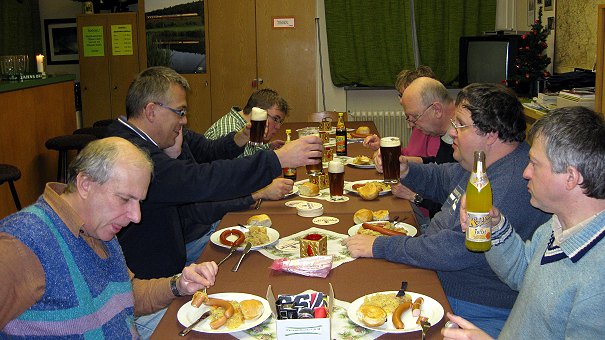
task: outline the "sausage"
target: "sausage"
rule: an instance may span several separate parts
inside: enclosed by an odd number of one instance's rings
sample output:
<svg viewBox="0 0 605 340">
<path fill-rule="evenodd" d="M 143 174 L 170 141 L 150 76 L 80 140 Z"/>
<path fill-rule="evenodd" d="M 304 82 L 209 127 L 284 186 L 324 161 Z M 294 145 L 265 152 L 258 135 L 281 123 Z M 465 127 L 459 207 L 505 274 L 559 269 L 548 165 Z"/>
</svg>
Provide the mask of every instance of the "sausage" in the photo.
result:
<svg viewBox="0 0 605 340">
<path fill-rule="evenodd" d="M 412 314 L 415 318 L 416 317 L 420 315 L 420 310 L 421 306 L 424 301 L 425 300 L 421 297 L 418 297 L 414 302 L 412 306 Z"/>
<path fill-rule="evenodd" d="M 198 290 L 193 296 L 192 301 L 191 303 L 193 307 L 199 308 L 202 304 L 202 303 L 208 299 L 208 298 L 207 294 L 202 291 L 204 290 Z"/>
<path fill-rule="evenodd" d="M 400 303 L 393 313 L 392 317 L 392 321 L 395 328 L 398 329 L 403 329 L 405 328 L 404 324 L 401 319 L 402 314 L 412 306 L 412 302 L 402 302 L 404 303 Z"/>
<path fill-rule="evenodd" d="M 224 315 L 221 317 L 215 320 L 210 323 L 210 327 L 213 329 L 217 329 L 223 326 L 227 321 L 234 313 L 234 309 L 230 302 L 226 300 L 213 298 L 208 298 L 205 303 L 206 305 L 211 306 L 215 306 L 220 307 L 224 309 Z"/>
<path fill-rule="evenodd" d="M 245 234 L 241 231 L 237 229 L 227 229 L 220 234 L 220 239 L 221 243 L 222 243 L 229 246 L 234 246 L 234 245 L 238 246 L 244 242 L 245 238 Z M 237 240 L 233 241 L 229 241 L 227 238 L 232 235 L 236 235 L 238 237 Z"/>
<path fill-rule="evenodd" d="M 362 223 L 363 228 L 375 231 L 387 236 L 407 235 L 404 233 L 399 232 L 392 230 L 391 230 L 384 228 L 379 224 L 366 223 Z"/>
</svg>

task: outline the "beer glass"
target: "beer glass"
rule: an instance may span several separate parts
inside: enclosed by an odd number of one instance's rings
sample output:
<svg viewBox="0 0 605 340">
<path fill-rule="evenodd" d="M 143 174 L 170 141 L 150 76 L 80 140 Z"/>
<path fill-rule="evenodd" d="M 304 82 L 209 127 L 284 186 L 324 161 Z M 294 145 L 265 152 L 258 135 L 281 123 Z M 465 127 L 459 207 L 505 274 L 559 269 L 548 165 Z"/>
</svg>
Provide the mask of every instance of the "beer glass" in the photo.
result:
<svg viewBox="0 0 605 340">
<path fill-rule="evenodd" d="M 306 165 L 306 170 L 308 175 L 309 174 L 322 173 L 323 171 L 323 163 L 322 165 L 323 153 L 322 156 L 315 159 L 319 159 L 319 163 L 317 164 Z M 318 127 L 306 127 L 308 128 L 304 128 L 297 130 L 299 137 L 299 138 L 312 135 L 319 136 L 319 131 Z"/>
<path fill-rule="evenodd" d="M 341 161 L 335 160 L 328 162 L 329 189 L 330 187 L 330 198 L 333 200 L 343 200 L 344 178 L 344 166 Z"/>
<path fill-rule="evenodd" d="M 380 150 L 381 154 L 384 178 L 384 183 L 389 184 L 395 184 L 399 183 L 400 175 L 400 166 L 399 157 L 401 154 L 401 143 L 399 137 L 383 137 L 380 141 Z"/>
<path fill-rule="evenodd" d="M 264 140 L 264 136 L 267 119 L 268 115 L 266 110 L 257 107 L 253 107 L 250 115 L 251 123 L 250 137 L 249 144 L 254 146 L 258 146 L 263 144 Z"/>
</svg>

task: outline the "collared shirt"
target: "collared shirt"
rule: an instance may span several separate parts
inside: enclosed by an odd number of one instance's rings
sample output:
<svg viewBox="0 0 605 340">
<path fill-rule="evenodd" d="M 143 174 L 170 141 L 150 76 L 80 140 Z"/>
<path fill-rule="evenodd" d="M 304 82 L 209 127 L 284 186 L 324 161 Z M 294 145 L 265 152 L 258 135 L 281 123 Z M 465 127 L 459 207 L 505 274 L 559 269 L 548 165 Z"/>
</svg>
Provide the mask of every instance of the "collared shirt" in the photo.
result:
<svg viewBox="0 0 605 340">
<path fill-rule="evenodd" d="M 118 117 L 118 122 L 119 122 L 137 134 L 142 138 L 154 144 L 154 145 L 159 147 L 158 145 L 147 133 L 128 122 L 126 116 L 121 115 L 123 116 Z"/>
<path fill-rule="evenodd" d="M 582 229 L 592 221 L 595 219 L 598 214 L 594 214 L 596 215 L 592 216 L 576 225 L 564 230 L 557 215 L 553 215 L 551 228 L 552 228 L 555 240 L 554 241 L 555 245 L 559 246 L 574 235 L 578 233 Z"/>
<path fill-rule="evenodd" d="M 240 113 L 241 109 L 233 106 L 229 112 L 214 123 L 204 134 L 205 137 L 212 140 L 215 140 L 232 132 L 236 132 L 242 130 L 248 123 Z M 243 153 L 239 157 L 243 157 L 252 155 L 260 150 L 269 149 L 269 144 L 265 144 L 258 146 L 254 146 L 247 144 Z"/>
</svg>

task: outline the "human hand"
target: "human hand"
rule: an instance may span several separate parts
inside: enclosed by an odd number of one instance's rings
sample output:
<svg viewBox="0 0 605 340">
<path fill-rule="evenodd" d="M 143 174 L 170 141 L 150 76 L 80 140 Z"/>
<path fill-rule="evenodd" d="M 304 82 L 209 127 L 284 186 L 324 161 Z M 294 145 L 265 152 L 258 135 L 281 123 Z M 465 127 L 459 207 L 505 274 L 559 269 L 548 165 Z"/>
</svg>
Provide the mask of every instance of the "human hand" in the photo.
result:
<svg viewBox="0 0 605 340">
<path fill-rule="evenodd" d="M 268 143 L 271 150 L 276 150 L 282 147 L 285 143 L 285 141 L 281 140 L 274 140 Z"/>
<path fill-rule="evenodd" d="M 492 339 L 489 335 L 477 327 L 473 324 L 461 317 L 455 315 L 448 312 L 447 316 L 451 321 L 456 323 L 461 328 L 442 328 L 441 333 L 444 337 L 444 339 L 450 340 L 485 340 Z"/>
<path fill-rule="evenodd" d="M 292 180 L 283 178 L 275 178 L 272 183 L 265 187 L 259 190 L 252 194 L 252 198 L 255 200 L 261 199 L 268 200 L 278 200 L 283 198 L 287 194 L 291 192 L 293 187 L 294 182 Z"/>
<path fill-rule="evenodd" d="M 462 231 L 465 232 L 468 226 L 468 219 L 466 205 L 466 193 L 460 198 L 460 222 Z M 490 214 L 492 227 L 494 227 L 498 225 L 501 219 L 501 213 L 497 207 L 493 206 L 489 213 Z"/>
<path fill-rule="evenodd" d="M 311 136 L 305 136 L 286 144 L 275 152 L 280 162 L 282 168 L 295 168 L 300 166 L 321 163 L 322 161 L 323 146 L 322 141 L 318 136 L 313 135 Z"/>
<path fill-rule="evenodd" d="M 175 140 L 175 144 L 172 146 L 165 149 L 163 149 L 163 152 L 169 156 L 171 158 L 176 159 L 180 155 L 182 151 L 183 135 L 183 130 L 182 125 L 176 138 Z"/>
<path fill-rule="evenodd" d="M 377 236 L 363 235 L 358 234 L 344 240 L 343 243 L 347 248 L 352 257 L 373 257 L 373 252 L 372 250 L 374 241 Z"/>
<path fill-rule="evenodd" d="M 184 268 L 180 277 L 177 281 L 177 290 L 183 295 L 191 295 L 200 289 L 207 288 L 214 285 L 217 272 L 218 272 L 218 265 L 213 261 L 211 262 L 205 262 L 198 264 L 192 264 Z"/>
<path fill-rule="evenodd" d="M 250 132 L 251 124 L 249 121 L 243 128 L 234 135 L 234 140 L 237 145 L 241 147 L 245 146 L 248 142 L 250 139 Z"/>
<path fill-rule="evenodd" d="M 376 168 L 377 172 L 382 173 L 383 173 L 382 160 L 380 150 L 379 148 L 377 151 L 375 151 L 372 157 L 373 160 Z"/>
<path fill-rule="evenodd" d="M 393 185 L 391 185 L 391 190 L 393 195 L 397 197 L 405 199 L 411 201 L 413 201 L 414 198 L 416 193 L 414 192 L 406 186 L 400 183 Z"/>
<path fill-rule="evenodd" d="M 380 138 L 375 134 L 373 134 L 366 137 L 365 138 L 362 144 L 365 147 L 370 149 L 374 151 L 377 151 L 380 147 Z"/>
</svg>

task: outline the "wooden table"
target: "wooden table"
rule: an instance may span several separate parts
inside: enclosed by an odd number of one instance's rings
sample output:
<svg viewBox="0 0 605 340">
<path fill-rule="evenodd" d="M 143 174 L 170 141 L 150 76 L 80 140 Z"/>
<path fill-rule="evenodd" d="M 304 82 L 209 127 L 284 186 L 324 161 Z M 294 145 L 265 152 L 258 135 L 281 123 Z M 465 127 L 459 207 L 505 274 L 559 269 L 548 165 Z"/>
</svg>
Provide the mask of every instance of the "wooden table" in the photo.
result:
<svg viewBox="0 0 605 340">
<path fill-rule="evenodd" d="M 297 293 L 309 289 L 328 293 L 328 283 L 333 284 L 336 299 L 351 302 L 364 295 L 380 291 L 399 290 L 402 281 L 408 281 L 408 290 L 430 296 L 440 302 L 446 311 L 451 311 L 444 292 L 435 272 L 406 265 L 389 262 L 381 259 L 360 258 L 333 269 L 326 279 L 306 277 L 294 274 L 272 271 L 269 267 L 273 261 L 258 252 L 252 251 L 245 258 L 238 272 L 234 273 L 229 270 L 239 257 L 234 255 L 221 266 L 215 285 L 209 289 L 209 293 L 232 292 L 248 293 L 264 297 L 270 283 L 275 293 Z M 388 209 L 391 216 L 397 215 L 406 222 L 416 226 L 416 222 L 409 201 L 397 198 L 390 194 L 371 201 L 365 201 L 355 195 L 349 195 L 349 201 L 342 203 L 335 203 L 308 198 L 304 200 L 321 202 L 324 207 L 324 216 L 333 216 L 339 219 L 339 223 L 328 226 L 316 226 L 307 218 L 296 215 L 296 210 L 285 206 L 286 200 L 301 199 L 297 196 L 278 201 L 265 201 L 259 210 L 240 211 L 227 214 L 222 220 L 217 229 L 233 226 L 239 223 L 245 223 L 248 217 L 261 213 L 269 214 L 273 222 L 273 227 L 279 231 L 281 238 L 315 226 L 345 234 L 353 224 L 353 213 L 363 207 L 371 210 Z M 177 333 L 184 328 L 177 320 L 176 315 L 179 308 L 191 299 L 184 296 L 173 301 L 152 337 L 158 339 L 179 338 Z M 345 170 L 345 180 L 350 181 L 365 179 L 382 179 L 382 175 L 374 169 L 360 169 L 347 166 Z M 219 261 L 228 253 L 228 249 L 210 243 L 205 249 L 199 261 Z M 211 334 L 192 332 L 187 336 L 192 339 L 234 339 L 229 334 Z M 420 331 L 403 334 L 384 334 L 379 339 L 420 339 Z M 349 144 L 349 155 L 371 155 L 371 151 L 365 148 L 359 143 Z M 445 322 L 445 317 L 438 324 L 431 328 L 428 334 L 429 339 L 441 338 L 440 331 Z M 286 123 L 280 131 L 290 128 L 295 129 L 309 125 L 311 123 Z M 376 132 L 374 124 L 370 122 L 349 122 L 349 126 L 368 125 Z M 298 169 L 298 180 L 307 178 L 303 167 Z"/>
</svg>

